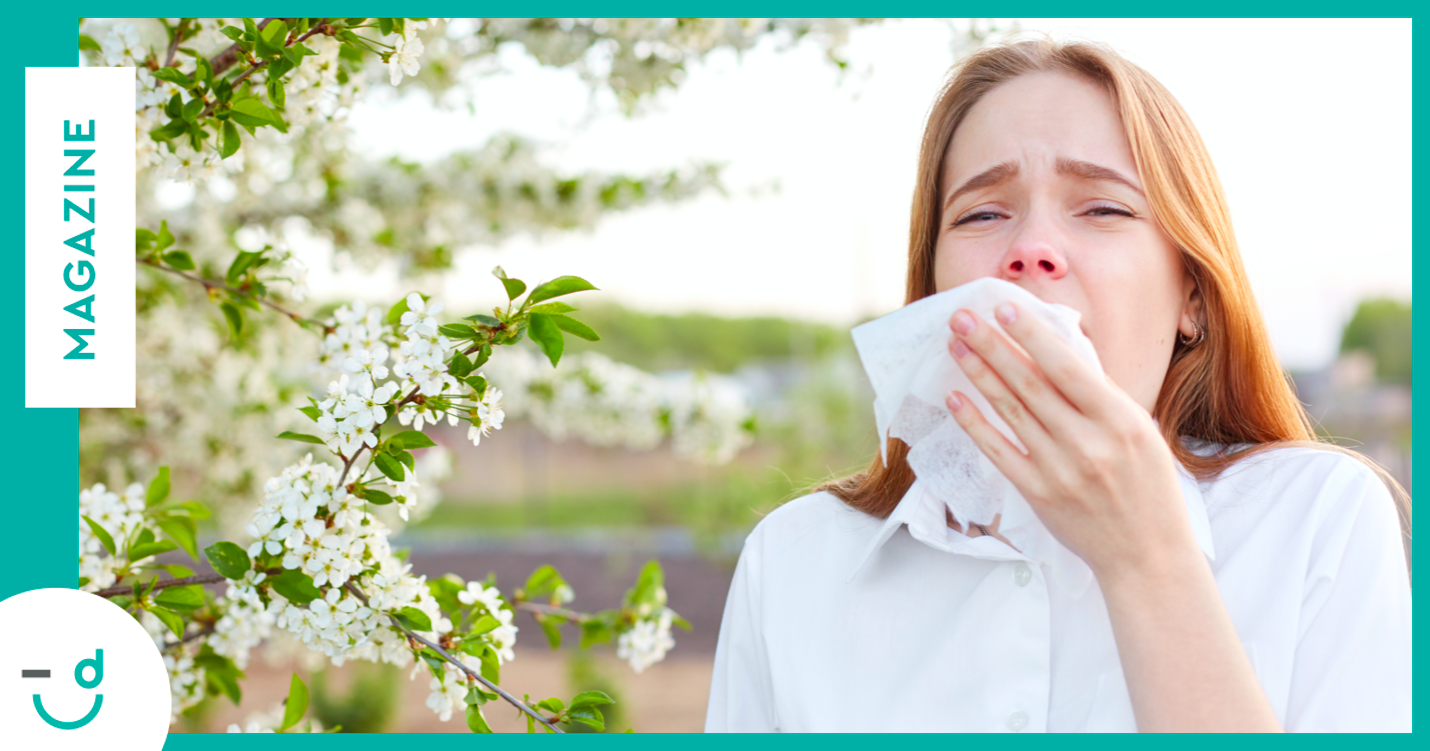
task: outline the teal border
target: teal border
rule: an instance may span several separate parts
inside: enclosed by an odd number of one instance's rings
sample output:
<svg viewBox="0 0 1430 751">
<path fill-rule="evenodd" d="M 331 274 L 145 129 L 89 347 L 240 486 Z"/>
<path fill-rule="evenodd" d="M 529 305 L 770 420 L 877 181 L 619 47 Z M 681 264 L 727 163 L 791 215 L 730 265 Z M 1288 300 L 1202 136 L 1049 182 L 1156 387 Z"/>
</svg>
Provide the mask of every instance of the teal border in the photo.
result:
<svg viewBox="0 0 1430 751">
<path fill-rule="evenodd" d="M 78 479 L 75 459 L 77 455 L 77 412 L 72 409 L 24 410 L 24 371 L 19 362 L 10 372 L 15 380 L 8 397 L 0 403 L 0 419 L 13 437 L 7 505 L 9 550 L 24 564 L 0 581 L 0 600 L 28 589 L 71 586 L 77 579 L 77 569 L 70 568 L 75 542 L 73 512 Z M 682 12 L 688 15 L 797 16 L 802 15 L 853 16 L 871 10 L 887 15 L 926 16 L 961 9 L 931 2 L 882 4 L 835 2 L 681 4 L 544 2 L 513 4 L 499 8 L 512 13 L 525 7 L 530 15 L 592 15 L 593 8 L 611 16 Z M 116 14 L 117 3 L 82 2 L 74 6 L 75 15 L 36 12 L 34 4 L 19 5 L 10 17 L 6 80 L 14 82 L 11 107 L 23 102 L 24 66 L 66 66 L 75 64 L 76 18 Z M 434 736 L 422 734 L 295 736 L 193 735 L 175 734 L 164 747 L 172 751 L 207 749 L 252 749 L 271 742 L 321 748 L 369 748 L 390 751 L 406 742 L 432 741 Z M 0 162 L 9 179 L 4 186 L 4 215 L 12 227 L 24 227 L 24 121 L 15 111 L 0 121 L 0 133 L 15 146 Z M 1328 3 L 1216 3 L 1183 6 L 1202 18 L 1233 9 L 1247 17 L 1307 17 L 1319 12 L 1334 14 L 1344 10 L 1344 5 Z M 0 278 L 0 301 L 22 340 L 17 358 L 23 358 L 24 281 L 22 232 L 12 231 L 12 258 L 18 257 L 17 272 Z M 1063 4 L 1041 2 L 1001 4 L 984 15 L 1004 17 L 1057 17 L 1079 9 Z M 1414 54 L 1416 137 L 1430 129 L 1430 108 L 1424 97 L 1430 69 L 1423 51 Z M 1373 3 L 1357 6 L 1366 16 L 1403 18 L 1415 16 L 1412 3 Z M 597 744 L 666 744 L 671 740 L 648 735 L 618 740 L 612 736 L 584 735 L 585 742 Z M 422 4 L 418 13 L 442 10 L 468 16 L 473 5 L 448 1 Z M 1101 12 L 1121 11 L 1138 18 L 1153 8 L 1144 4 L 1116 3 L 1094 6 Z M 1422 147 L 1414 162 L 1415 185 L 1430 185 L 1430 163 Z M 863 747 L 867 738 L 812 739 L 798 743 Z M 142 10 L 193 10 L 191 4 L 143 3 Z M 1424 353 L 1430 342 L 1416 315 L 1415 350 Z M 1430 217 L 1430 201 L 1422 194 L 1415 204 L 1415 218 Z M 484 737 L 482 743 L 525 743 L 519 736 Z M 857 676 L 850 676 L 850 705 L 857 708 L 859 692 Z M 1327 144 L 1328 152 L 1355 148 L 1355 144 Z M 1297 744 L 1341 743 L 1337 740 L 1300 739 Z M 1326 107 L 1336 107 L 1336 91 L 1326 91 Z M 680 742 L 723 744 L 724 739 L 691 739 Z M 372 3 L 358 2 L 343 13 L 374 7 Z M 1376 743 L 1408 744 L 1409 738 L 1387 738 Z M 1088 747 L 1103 740 L 1079 739 L 1076 746 Z M 1208 55 L 1216 54 L 1217 40 L 1208 38 Z M 1416 455 L 1413 468 L 1418 475 L 1423 463 Z M 1007 743 L 1015 746 L 1034 741 L 1009 739 Z M 775 738 L 755 741 L 774 747 Z M 258 9 L 277 8 L 271 3 L 262 3 Z M 276 15 L 249 11 L 252 16 Z M 1425 375 L 1427 364 L 1415 369 Z M 201 15 L 224 15 L 215 10 Z M 291 15 L 292 5 L 281 9 Z"/>
</svg>

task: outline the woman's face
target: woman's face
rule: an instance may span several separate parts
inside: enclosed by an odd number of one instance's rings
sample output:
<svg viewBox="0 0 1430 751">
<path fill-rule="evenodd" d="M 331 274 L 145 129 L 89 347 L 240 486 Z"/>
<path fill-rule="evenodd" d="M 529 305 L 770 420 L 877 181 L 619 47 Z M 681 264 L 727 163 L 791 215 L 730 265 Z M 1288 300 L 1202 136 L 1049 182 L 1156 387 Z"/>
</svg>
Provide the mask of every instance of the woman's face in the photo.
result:
<svg viewBox="0 0 1430 751">
<path fill-rule="evenodd" d="M 1096 85 L 1067 74 L 1039 73 L 1017 77 L 986 94 L 961 122 L 944 157 L 941 223 L 935 249 L 935 286 L 940 292 L 982 277 L 995 277 L 1013 282 L 1046 302 L 1064 304 L 1082 312 L 1082 325 L 1110 377 L 1150 413 L 1161 388 L 1178 330 L 1192 336 L 1192 317 L 1200 304 L 1177 249 L 1152 218 L 1126 136 L 1109 95 Z"/>
</svg>

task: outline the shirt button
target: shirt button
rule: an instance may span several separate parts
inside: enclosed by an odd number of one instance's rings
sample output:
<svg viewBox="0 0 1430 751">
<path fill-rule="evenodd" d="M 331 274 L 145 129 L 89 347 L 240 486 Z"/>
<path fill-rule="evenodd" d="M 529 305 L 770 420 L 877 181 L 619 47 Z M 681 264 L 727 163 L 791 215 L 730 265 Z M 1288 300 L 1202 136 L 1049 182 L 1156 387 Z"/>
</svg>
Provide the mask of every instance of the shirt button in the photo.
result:
<svg viewBox="0 0 1430 751">
<path fill-rule="evenodd" d="M 1031 580 L 1032 576 L 1032 572 L 1029 566 L 1025 563 L 1020 562 L 1014 567 L 1013 574 L 1013 578 L 1016 585 L 1020 587 L 1026 586 Z"/>
<path fill-rule="evenodd" d="M 1009 730 L 1016 732 L 1023 730 L 1028 724 L 1029 718 L 1028 714 L 1021 710 L 1012 712 L 1007 718 L 1006 723 Z"/>
</svg>

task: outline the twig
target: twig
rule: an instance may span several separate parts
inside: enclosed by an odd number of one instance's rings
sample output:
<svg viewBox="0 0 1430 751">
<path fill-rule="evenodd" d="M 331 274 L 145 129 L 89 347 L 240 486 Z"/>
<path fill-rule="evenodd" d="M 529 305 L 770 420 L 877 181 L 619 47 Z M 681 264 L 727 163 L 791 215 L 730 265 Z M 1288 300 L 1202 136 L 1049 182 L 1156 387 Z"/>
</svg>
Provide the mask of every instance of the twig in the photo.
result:
<svg viewBox="0 0 1430 751">
<path fill-rule="evenodd" d="M 538 614 L 562 617 L 577 623 L 584 623 L 595 618 L 591 615 L 563 608 L 525 601 L 516 603 L 516 608 Z"/>
<path fill-rule="evenodd" d="M 216 624 L 210 623 L 201 630 L 185 636 L 180 640 L 173 642 L 167 642 L 160 651 L 167 651 L 192 641 L 212 635 L 216 630 Z"/>
<path fill-rule="evenodd" d="M 287 47 L 294 43 L 300 43 L 319 33 L 323 33 L 326 28 L 326 18 L 322 18 L 306 33 L 290 42 L 286 41 L 282 46 Z M 253 64 L 250 68 L 233 79 L 230 84 L 235 87 L 261 68 L 267 65 L 268 61 L 264 60 Z M 225 55 L 229 54 L 230 50 L 234 50 L 232 59 L 228 61 L 224 68 L 225 71 L 237 61 L 237 43 L 215 57 L 211 65 L 216 66 L 218 60 Z M 218 103 L 217 98 L 215 101 L 207 105 L 198 117 L 202 118 L 212 115 Z M 266 19 L 262 25 L 258 27 L 260 31 L 272 19 Z M 220 75 L 219 69 L 214 66 L 214 76 Z M 284 19 L 285 22 L 292 19 Z"/>
<path fill-rule="evenodd" d="M 418 635 L 407 628 L 392 613 L 387 613 L 392 625 L 410 638 L 435 651 L 438 655 L 464 672 L 472 679 L 480 683 L 531 717 L 550 731 L 558 733 L 563 732 L 541 715 L 494 683 L 489 681 L 481 675 L 453 657 L 442 647 Z M 365 594 L 350 581 L 344 586 L 367 606 L 368 600 Z"/>
<path fill-rule="evenodd" d="M 169 48 L 167 54 L 163 67 L 168 67 L 172 65 L 177 50 L 183 39 L 183 35 L 186 30 L 188 19 L 181 19 L 178 24 L 174 32 L 174 36 Z"/>
<path fill-rule="evenodd" d="M 327 328 L 323 322 L 300 315 L 262 297 L 232 286 L 200 277 L 175 269 L 163 265 L 158 262 L 149 259 L 139 258 L 137 262 L 178 276 L 201 285 L 207 289 L 218 288 L 240 296 L 246 297 L 279 312 L 302 325 L 312 324 L 322 330 Z"/>
<path fill-rule="evenodd" d="M 204 574 L 158 582 L 152 587 L 155 590 L 176 586 L 185 586 L 197 584 L 208 584 L 226 581 L 226 577 L 219 574 Z M 106 598 L 132 594 L 133 585 L 113 587 L 95 592 L 95 595 Z M 141 589 L 145 588 L 141 584 Z"/>
</svg>

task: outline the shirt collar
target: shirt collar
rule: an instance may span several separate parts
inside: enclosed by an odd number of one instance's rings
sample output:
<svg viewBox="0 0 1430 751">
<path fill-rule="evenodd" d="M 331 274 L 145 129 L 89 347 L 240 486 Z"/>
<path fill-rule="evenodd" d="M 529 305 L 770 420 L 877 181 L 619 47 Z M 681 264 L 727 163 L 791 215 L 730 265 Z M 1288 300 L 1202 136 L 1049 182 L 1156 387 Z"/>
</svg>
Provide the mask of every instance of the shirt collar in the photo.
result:
<svg viewBox="0 0 1430 751">
<path fill-rule="evenodd" d="M 947 552 L 974 555 L 978 557 L 1001 559 L 1027 559 L 1022 554 L 999 541 L 974 538 L 950 544 L 944 505 L 926 491 L 923 481 L 916 479 L 887 519 L 878 527 L 866 546 L 853 558 L 847 581 L 852 581 L 881 547 L 904 525 L 908 525 L 911 536 L 923 543 Z M 1215 553 L 1205 501 L 1200 485 L 1184 466 L 1174 458 L 1192 530 L 1199 546 L 1208 559 L 1214 559 Z M 1088 581 L 1084 580 L 1077 589 L 1082 590 Z"/>
</svg>

